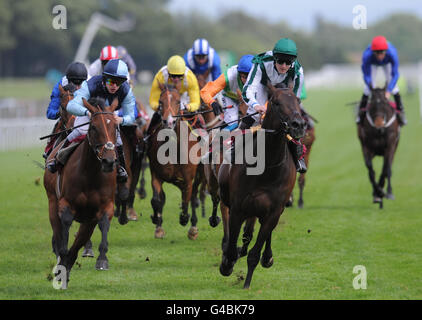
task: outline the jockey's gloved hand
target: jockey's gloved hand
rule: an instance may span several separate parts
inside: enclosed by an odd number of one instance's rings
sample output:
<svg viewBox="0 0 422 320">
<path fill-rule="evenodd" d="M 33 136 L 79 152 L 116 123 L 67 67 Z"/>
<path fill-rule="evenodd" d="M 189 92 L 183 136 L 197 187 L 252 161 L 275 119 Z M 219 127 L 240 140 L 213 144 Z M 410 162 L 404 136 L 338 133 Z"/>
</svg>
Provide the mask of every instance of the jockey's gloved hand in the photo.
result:
<svg viewBox="0 0 422 320">
<path fill-rule="evenodd" d="M 223 110 L 220 104 L 216 101 L 214 101 L 211 105 L 213 109 L 213 111 L 216 116 L 224 112 L 223 111 Z"/>
</svg>

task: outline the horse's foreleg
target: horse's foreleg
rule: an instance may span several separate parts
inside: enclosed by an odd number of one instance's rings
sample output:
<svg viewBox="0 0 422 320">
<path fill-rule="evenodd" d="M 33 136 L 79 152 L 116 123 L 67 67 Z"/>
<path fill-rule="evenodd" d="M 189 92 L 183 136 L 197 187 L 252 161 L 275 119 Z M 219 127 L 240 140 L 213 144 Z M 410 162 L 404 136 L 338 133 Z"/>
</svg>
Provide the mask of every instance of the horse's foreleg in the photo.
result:
<svg viewBox="0 0 422 320">
<path fill-rule="evenodd" d="M 220 209 L 222 217 L 223 223 L 223 230 L 224 232 L 222 240 L 222 249 L 223 253 L 227 249 L 229 237 L 229 209 L 221 200 L 220 205 Z"/>
<path fill-rule="evenodd" d="M 373 168 L 372 161 L 373 156 L 371 156 L 367 153 L 366 152 L 364 156 L 365 158 L 365 164 L 368 170 L 368 173 L 369 179 L 373 188 L 373 192 L 374 202 L 377 202 L 382 201 L 382 197 L 384 196 L 384 192 L 383 191 L 379 186 L 376 181 L 375 172 Z"/>
<path fill-rule="evenodd" d="M 163 221 L 162 217 L 162 213 L 165 202 L 165 194 L 162 188 L 162 181 L 157 178 L 155 174 L 151 171 L 151 182 L 153 194 L 151 201 L 151 205 L 153 209 L 153 215 L 151 215 L 152 222 L 156 225 L 155 236 L 157 238 L 164 238 L 165 233 L 162 227 L 162 223 Z"/>
<path fill-rule="evenodd" d="M 237 242 L 239 235 L 242 223 L 241 219 L 238 216 L 239 212 L 234 212 L 231 210 L 229 217 L 229 233 L 227 246 L 223 249 L 222 260 L 220 267 L 220 273 L 224 276 L 228 276 L 232 273 L 234 265 L 238 259 L 238 255 Z"/>
<path fill-rule="evenodd" d="M 242 239 L 243 244 L 241 248 L 239 248 L 239 256 L 242 257 L 247 255 L 247 253 L 248 247 L 253 237 L 254 227 L 254 226 L 256 222 L 256 217 L 251 217 L 246 220 L 246 222 L 244 228 Z"/>
<path fill-rule="evenodd" d="M 58 208 L 57 201 L 55 195 L 51 196 L 50 195 L 48 196 L 49 200 L 49 218 L 51 226 L 53 231 L 52 242 L 52 249 L 58 259 L 59 255 L 59 245 L 61 242 L 61 238 L 62 234 L 61 229 L 61 222 L 57 212 Z"/>
<path fill-rule="evenodd" d="M 271 234 L 273 230 L 276 226 L 278 222 L 281 213 L 272 213 L 266 220 L 262 222 L 257 238 L 256 242 L 252 249 L 249 252 L 247 260 L 248 268 L 246 279 L 244 285 L 245 290 L 250 287 L 250 285 L 253 273 L 260 259 L 261 251 L 263 246 L 265 242 L 267 242 L 266 253 L 264 258 L 263 263 L 268 267 L 272 265 L 271 239 Z"/>
<path fill-rule="evenodd" d="M 146 162 L 144 155 L 141 164 L 141 171 L 140 186 L 138 190 L 138 194 L 141 199 L 142 199 L 146 198 L 145 181 L 145 179 L 144 174 L 145 176 Z"/>
<path fill-rule="evenodd" d="M 301 173 L 299 176 L 298 180 L 299 188 L 299 193 L 298 206 L 299 208 L 303 208 L 304 203 L 303 198 L 303 192 L 305 184 L 305 173 Z"/>
<path fill-rule="evenodd" d="M 110 222 L 108 218 L 107 214 L 103 214 L 103 215 L 98 224 L 102 236 L 101 241 L 99 247 L 99 255 L 96 262 L 96 270 L 108 270 L 109 268 L 108 260 L 106 254 L 108 250 L 108 241 L 107 239 L 108 233 L 110 226 Z"/>
<path fill-rule="evenodd" d="M 59 244 L 58 242 L 59 250 L 59 255 L 61 260 L 61 264 L 65 265 L 66 264 L 66 260 L 65 260 L 68 252 L 68 248 L 69 230 L 73 221 L 74 217 L 69 207 L 67 206 L 66 206 L 61 209 L 59 213 L 61 224 L 61 240 Z"/>
</svg>

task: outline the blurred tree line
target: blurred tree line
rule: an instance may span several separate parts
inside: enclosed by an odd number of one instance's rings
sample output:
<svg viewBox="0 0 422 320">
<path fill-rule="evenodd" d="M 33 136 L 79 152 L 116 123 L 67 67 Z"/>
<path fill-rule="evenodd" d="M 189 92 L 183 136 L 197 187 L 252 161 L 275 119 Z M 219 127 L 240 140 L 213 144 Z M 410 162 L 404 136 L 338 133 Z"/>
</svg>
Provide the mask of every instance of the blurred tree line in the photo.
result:
<svg viewBox="0 0 422 320">
<path fill-rule="evenodd" d="M 317 69 L 327 63 L 359 62 L 362 51 L 370 42 L 374 35 L 383 34 L 398 48 L 401 62 L 415 62 L 421 58 L 422 46 L 419 36 L 422 32 L 422 20 L 411 14 L 396 14 L 385 18 L 374 25 L 369 25 L 367 30 L 353 30 L 351 21 L 350 26 L 340 26 L 316 17 L 316 28 L 311 32 L 291 29 L 286 23 L 282 22 L 276 24 L 256 19 L 242 12 L 233 11 L 222 15 L 218 20 L 213 20 L 197 12 L 182 14 L 173 14 L 165 7 L 169 0 L 45 0 L 41 1 L 25 0 L 0 0 L 0 76 L 42 76 L 51 68 L 62 70 L 72 61 L 91 16 L 96 10 L 117 20 L 125 14 L 129 13 L 137 20 L 134 28 L 131 32 L 117 33 L 102 27 L 95 37 L 89 52 L 89 60 L 94 61 L 99 55 L 101 48 L 106 45 L 124 45 L 137 63 L 139 70 L 148 70 L 155 72 L 174 54 L 183 55 L 197 37 L 205 37 L 216 50 L 228 50 L 234 52 L 238 57 L 247 53 L 256 53 L 271 50 L 275 42 L 282 37 L 289 37 L 295 40 L 297 44 L 301 63 L 306 70 Z M 52 22 L 55 16 L 52 12 L 53 7 L 59 3 L 67 8 L 67 29 L 53 29 Z"/>
</svg>

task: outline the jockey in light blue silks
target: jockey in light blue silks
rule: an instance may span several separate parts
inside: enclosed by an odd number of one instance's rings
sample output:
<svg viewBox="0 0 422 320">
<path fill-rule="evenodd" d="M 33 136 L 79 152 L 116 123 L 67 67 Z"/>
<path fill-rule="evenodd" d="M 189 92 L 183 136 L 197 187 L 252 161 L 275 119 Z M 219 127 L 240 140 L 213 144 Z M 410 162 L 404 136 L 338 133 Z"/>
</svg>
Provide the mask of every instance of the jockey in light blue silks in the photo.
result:
<svg viewBox="0 0 422 320">
<path fill-rule="evenodd" d="M 397 83 L 399 77 L 399 73 L 398 69 L 399 65 L 399 60 L 396 48 L 382 36 L 376 36 L 364 51 L 362 57 L 362 69 L 365 86 L 364 92 L 362 96 L 359 108 L 359 113 L 356 122 L 361 123 L 365 116 L 366 112 L 365 112 L 369 97 L 371 92 L 370 88 L 375 86 L 375 76 L 379 67 L 383 69 L 387 81 L 386 94 L 386 98 L 389 99 L 391 94 L 394 96 L 398 113 L 397 114 L 398 121 L 401 126 L 407 124 L 403 106 Z"/>
<path fill-rule="evenodd" d="M 184 56 L 184 59 L 187 67 L 191 69 L 195 75 L 202 74 L 210 70 L 207 80 L 207 82 L 216 80 L 220 76 L 221 72 L 220 62 L 220 58 L 218 54 L 214 48 L 210 47 L 208 41 L 203 38 L 199 38 L 194 41 L 193 47 L 188 50 Z"/>
<path fill-rule="evenodd" d="M 91 114 L 83 105 L 83 98 L 88 101 L 90 97 L 100 97 L 105 99 L 106 104 L 111 105 L 114 99 L 118 98 L 118 106 L 115 112 L 115 117 L 118 124 L 125 126 L 135 125 L 134 109 L 135 107 L 135 98 L 127 80 L 129 75 L 127 65 L 119 59 L 115 59 L 108 62 L 105 66 L 102 75 L 94 76 L 87 81 L 83 82 L 81 88 L 75 92 L 74 99 L 69 102 L 67 107 L 67 111 L 72 114 L 77 116 L 74 125 L 75 127 L 89 121 Z M 127 178 L 124 159 L 122 142 L 119 131 L 117 131 L 116 148 L 119 164 L 117 176 L 118 182 L 124 182 Z M 72 141 L 83 135 L 87 134 L 89 123 L 81 127 L 75 128 L 68 136 L 64 145 L 62 145 L 61 150 L 69 146 Z M 60 151 L 56 153 L 56 158 L 47 164 L 47 168 L 54 173 L 57 169 L 57 162 L 63 166 L 67 159 L 65 156 L 61 158 Z M 117 116 L 120 108 L 124 111 L 122 117 Z"/>
</svg>

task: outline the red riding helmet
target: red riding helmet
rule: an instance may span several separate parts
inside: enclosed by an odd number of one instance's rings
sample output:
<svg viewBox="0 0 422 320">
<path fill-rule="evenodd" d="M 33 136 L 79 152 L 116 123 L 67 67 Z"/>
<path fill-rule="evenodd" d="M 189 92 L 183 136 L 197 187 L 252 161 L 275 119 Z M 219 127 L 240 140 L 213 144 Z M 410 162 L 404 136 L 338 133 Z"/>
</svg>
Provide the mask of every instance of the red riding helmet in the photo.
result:
<svg viewBox="0 0 422 320">
<path fill-rule="evenodd" d="M 102 61 L 106 61 L 115 59 L 119 59 L 118 53 L 117 49 L 114 46 L 108 45 L 101 50 L 100 59 Z"/>
<path fill-rule="evenodd" d="M 380 35 L 375 37 L 374 37 L 371 44 L 371 49 L 372 51 L 376 51 L 387 50 L 388 48 L 388 43 L 385 37 Z"/>
</svg>

